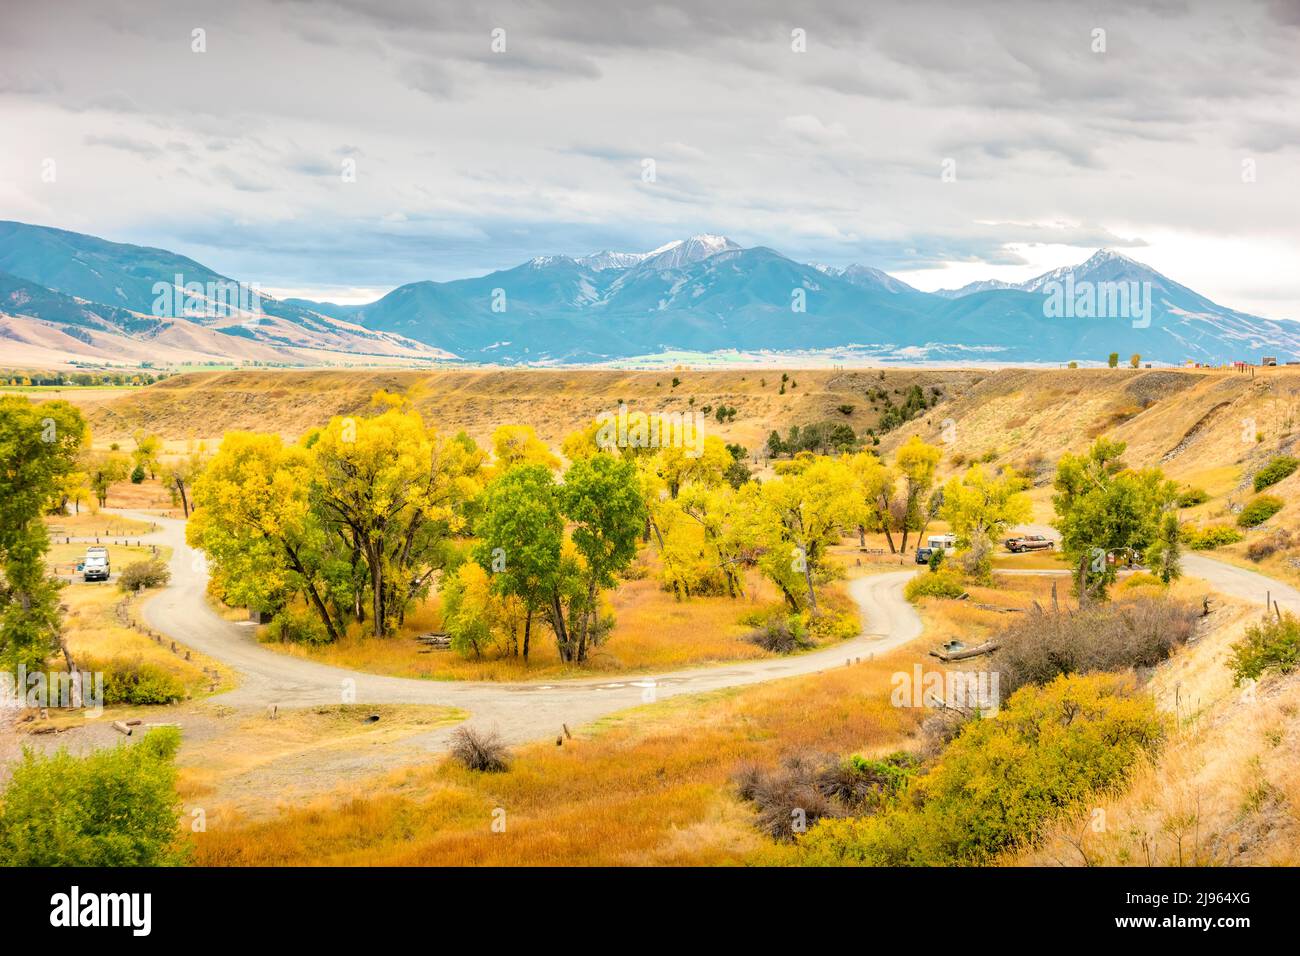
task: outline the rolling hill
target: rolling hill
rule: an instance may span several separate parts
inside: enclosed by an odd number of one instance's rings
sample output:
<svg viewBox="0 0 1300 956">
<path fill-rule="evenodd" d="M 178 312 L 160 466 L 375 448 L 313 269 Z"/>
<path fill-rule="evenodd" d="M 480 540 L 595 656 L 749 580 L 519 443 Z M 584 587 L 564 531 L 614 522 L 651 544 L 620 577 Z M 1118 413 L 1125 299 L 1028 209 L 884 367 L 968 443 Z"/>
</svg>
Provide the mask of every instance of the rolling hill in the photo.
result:
<svg viewBox="0 0 1300 956">
<path fill-rule="evenodd" d="M 199 364 L 233 362 L 302 365 L 343 364 L 362 359 L 410 364 L 452 357 L 438 348 L 259 294 L 255 288 L 222 275 L 191 259 L 159 249 L 111 242 L 78 233 L 12 222 L 0 222 L 0 331 L 6 363 L 51 366 L 75 361 L 89 363 Z"/>
</svg>

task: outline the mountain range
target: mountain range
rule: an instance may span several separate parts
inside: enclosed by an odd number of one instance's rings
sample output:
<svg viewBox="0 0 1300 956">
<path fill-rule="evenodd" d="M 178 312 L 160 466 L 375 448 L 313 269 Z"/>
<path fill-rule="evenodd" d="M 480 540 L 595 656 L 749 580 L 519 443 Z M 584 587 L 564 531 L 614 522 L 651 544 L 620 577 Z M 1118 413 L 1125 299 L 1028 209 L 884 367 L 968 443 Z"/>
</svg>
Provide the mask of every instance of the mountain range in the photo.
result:
<svg viewBox="0 0 1300 956">
<path fill-rule="evenodd" d="M 1102 249 L 1080 265 L 1057 269 L 1020 284 L 991 281 L 929 294 L 868 265 L 832 266 L 803 264 L 764 246 L 745 248 L 723 236 L 699 235 L 643 252 L 604 251 L 584 256 L 547 255 L 482 277 L 409 283 L 368 304 L 348 305 L 251 295 L 256 290 L 178 254 L 40 226 L 0 221 L 0 337 L 8 364 L 122 361 L 164 363 L 222 361 L 303 364 L 466 362 L 549 365 L 627 361 L 670 353 L 822 353 L 827 361 L 948 362 L 1102 362 L 1111 351 L 1164 363 L 1300 358 L 1300 322 L 1268 320 L 1224 307 L 1120 253 Z M 235 307 L 210 292 L 223 283 L 249 295 Z M 1116 289 L 1135 296 L 1116 313 Z M 188 295 L 158 295 L 176 284 Z M 1084 299 L 1095 290 L 1098 306 L 1089 310 Z"/>
</svg>

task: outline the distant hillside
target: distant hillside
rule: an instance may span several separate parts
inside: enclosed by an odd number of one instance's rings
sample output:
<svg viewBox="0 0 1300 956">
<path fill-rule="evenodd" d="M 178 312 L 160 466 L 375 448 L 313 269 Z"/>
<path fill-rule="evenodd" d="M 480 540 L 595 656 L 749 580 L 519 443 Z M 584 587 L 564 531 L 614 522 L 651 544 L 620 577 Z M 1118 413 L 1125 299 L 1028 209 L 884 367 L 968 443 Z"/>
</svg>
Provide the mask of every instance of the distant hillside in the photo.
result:
<svg viewBox="0 0 1300 956">
<path fill-rule="evenodd" d="M 8 363 L 46 366 L 71 362 L 182 363 L 258 362 L 268 364 L 343 364 L 367 357 L 381 361 L 400 360 L 408 364 L 452 357 L 440 349 L 255 293 L 253 287 L 224 276 L 191 259 L 160 249 L 112 242 L 64 230 L 0 221 L 0 334 L 6 341 Z M 195 299 L 172 288 L 202 289 Z M 231 305 L 252 304 L 252 311 L 240 312 Z"/>
</svg>

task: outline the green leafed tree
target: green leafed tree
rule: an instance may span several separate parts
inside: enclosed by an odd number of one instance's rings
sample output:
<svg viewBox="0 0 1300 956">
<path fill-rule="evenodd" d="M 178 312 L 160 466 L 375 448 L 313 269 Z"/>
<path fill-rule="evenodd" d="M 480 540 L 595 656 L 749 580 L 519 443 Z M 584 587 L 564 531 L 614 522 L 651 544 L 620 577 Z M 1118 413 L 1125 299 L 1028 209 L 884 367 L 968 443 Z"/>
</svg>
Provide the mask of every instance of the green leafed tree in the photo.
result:
<svg viewBox="0 0 1300 956">
<path fill-rule="evenodd" d="M 1101 596 L 1114 579 L 1115 567 L 1111 560 L 1144 553 L 1160 539 L 1164 513 L 1176 505 L 1177 484 L 1166 479 L 1159 468 L 1131 469 L 1121 459 L 1127 445 L 1102 436 L 1083 455 L 1066 454 L 1059 460 L 1054 485 L 1055 525 L 1062 534 L 1062 550 L 1076 569 L 1075 587 L 1081 601 L 1093 595 Z"/>
<path fill-rule="evenodd" d="M 42 517 L 53 503 L 60 503 L 66 479 L 75 469 L 79 451 L 89 435 L 79 410 L 64 401 L 34 404 L 23 397 L 0 397 L 0 669 L 12 670 L 21 664 L 37 670 L 60 645 L 60 621 L 57 597 L 58 585 L 46 572 L 44 557 L 48 549 L 48 537 Z"/>
<path fill-rule="evenodd" d="M 604 636 L 605 629 L 599 615 L 598 592 L 615 585 L 617 574 L 627 568 L 636 556 L 637 542 L 647 519 L 635 463 L 604 454 L 575 462 L 566 473 L 559 495 L 561 513 L 571 523 L 571 538 L 576 557 L 562 563 L 552 590 L 551 623 L 555 630 L 563 660 L 584 663 L 591 647 Z M 569 613 L 563 613 L 567 597 Z"/>
<path fill-rule="evenodd" d="M 1024 492 L 1025 480 L 1008 470 L 994 475 L 977 462 L 962 475 L 951 478 L 944 486 L 939 516 L 949 524 L 958 546 L 969 557 L 967 571 L 982 580 L 990 579 L 993 543 L 1008 527 L 1029 520 L 1032 505 Z"/>
<path fill-rule="evenodd" d="M 516 597 L 523 604 L 525 619 L 521 654 L 526 662 L 529 654 L 534 617 L 547 606 L 555 586 L 564 540 L 564 522 L 559 510 L 558 488 L 548 467 L 543 464 L 525 464 L 513 467 L 492 481 L 485 489 L 474 531 L 478 539 L 474 551 L 475 562 L 491 575 L 492 587 L 497 593 Z"/>
<path fill-rule="evenodd" d="M 130 475 L 131 467 L 129 459 L 119 452 L 111 450 L 106 452 L 88 450 L 82 468 L 86 472 L 88 484 L 98 504 L 102 508 L 107 506 L 108 493 L 112 485 L 126 479 Z"/>
</svg>

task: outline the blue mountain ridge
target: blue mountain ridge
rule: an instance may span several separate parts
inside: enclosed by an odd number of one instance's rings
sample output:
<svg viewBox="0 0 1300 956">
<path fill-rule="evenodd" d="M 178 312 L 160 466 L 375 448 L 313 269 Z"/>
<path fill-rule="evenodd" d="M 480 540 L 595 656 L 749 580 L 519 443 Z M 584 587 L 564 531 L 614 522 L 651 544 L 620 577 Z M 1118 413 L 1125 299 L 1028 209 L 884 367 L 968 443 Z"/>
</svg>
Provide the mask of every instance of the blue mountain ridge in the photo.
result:
<svg viewBox="0 0 1300 956">
<path fill-rule="evenodd" d="M 700 236 L 644 254 L 602 253 L 587 257 L 547 256 L 476 278 L 408 283 L 365 305 L 343 305 L 299 299 L 265 300 L 264 311 L 305 327 L 328 316 L 444 349 L 463 359 L 508 364 L 581 364 L 648 356 L 667 351 L 805 352 L 854 350 L 889 361 L 943 361 L 1028 362 L 1101 361 L 1112 351 L 1160 362 L 1225 362 L 1274 354 L 1281 361 L 1300 359 L 1300 322 L 1270 320 L 1229 309 L 1119 253 L 1103 249 L 1078 266 L 1059 269 L 1016 285 L 974 283 L 958 292 L 925 293 L 867 265 L 835 268 L 800 263 L 768 247 L 742 248 L 724 237 Z M 156 281 L 231 281 L 193 260 L 163 250 L 111 242 L 77 233 L 12 222 L 0 222 L 0 273 L 64 296 L 148 315 Z M 1076 289 L 1092 283 L 1134 283 L 1150 292 L 1150 324 L 1132 316 L 1086 317 L 1051 313 L 1048 292 L 1068 276 Z M 28 288 L 21 313 L 60 323 L 78 309 L 43 301 Z M 15 312 L 14 304 L 0 301 L 0 311 Z"/>
</svg>

